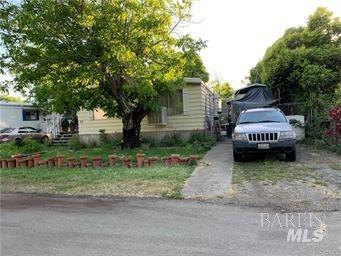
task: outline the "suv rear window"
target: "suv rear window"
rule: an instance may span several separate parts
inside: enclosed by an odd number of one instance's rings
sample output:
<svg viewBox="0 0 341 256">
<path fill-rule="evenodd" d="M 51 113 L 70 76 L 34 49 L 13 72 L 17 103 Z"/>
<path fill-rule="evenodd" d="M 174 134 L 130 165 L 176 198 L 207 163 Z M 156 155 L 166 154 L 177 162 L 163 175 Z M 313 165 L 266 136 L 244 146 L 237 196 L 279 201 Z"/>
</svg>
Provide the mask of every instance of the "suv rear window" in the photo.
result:
<svg viewBox="0 0 341 256">
<path fill-rule="evenodd" d="M 238 124 L 253 123 L 259 123 L 274 122 L 278 123 L 287 122 L 286 118 L 285 117 L 281 112 L 277 111 L 254 111 L 250 112 L 246 112 L 241 114 L 238 121 Z"/>
</svg>

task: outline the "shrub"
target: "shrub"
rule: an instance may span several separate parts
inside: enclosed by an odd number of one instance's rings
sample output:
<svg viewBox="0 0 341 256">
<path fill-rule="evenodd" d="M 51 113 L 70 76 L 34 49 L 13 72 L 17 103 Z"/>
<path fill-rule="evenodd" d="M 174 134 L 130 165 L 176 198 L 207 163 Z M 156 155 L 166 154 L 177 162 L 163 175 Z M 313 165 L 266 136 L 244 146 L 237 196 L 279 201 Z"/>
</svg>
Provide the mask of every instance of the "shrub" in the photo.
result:
<svg viewBox="0 0 341 256">
<path fill-rule="evenodd" d="M 304 143 L 309 145 L 318 149 L 329 150 L 327 151 L 333 152 L 337 154 L 341 154 L 341 144 L 333 144 L 331 140 L 327 137 L 323 136 L 319 139 L 314 139 L 308 138 L 304 140 Z"/>
<path fill-rule="evenodd" d="M 70 148 L 74 150 L 78 150 L 82 149 L 86 147 L 86 145 L 80 141 L 80 138 L 78 134 L 74 135 L 73 135 L 70 141 L 70 145 L 69 143 Z"/>
<path fill-rule="evenodd" d="M 99 144 L 97 140 L 92 140 L 88 141 L 85 145 L 84 143 L 84 147 L 89 149 L 94 148 L 98 148 L 99 146 Z"/>
<path fill-rule="evenodd" d="M 203 132 L 197 131 L 193 131 L 195 132 L 192 132 L 189 138 L 188 143 L 196 148 L 201 151 L 206 151 L 210 149 L 216 142 L 216 137 L 212 134 L 204 134 Z"/>
<path fill-rule="evenodd" d="M 173 133 L 175 134 L 168 134 L 164 136 L 160 142 L 160 145 L 163 146 L 182 146 L 184 144 L 179 134 Z"/>
<path fill-rule="evenodd" d="M 39 152 L 43 149 L 44 146 L 39 142 L 30 138 L 26 138 L 22 140 L 20 144 L 16 144 L 15 142 L 8 142 L 0 144 L 0 158 L 8 158 L 12 156 L 12 155 L 24 153 L 22 154 L 28 154 L 32 153 Z"/>
<path fill-rule="evenodd" d="M 341 144 L 334 144 L 330 146 L 330 150 L 333 152 L 338 154 L 341 155 Z"/>
<path fill-rule="evenodd" d="M 100 134 L 99 137 L 100 145 L 103 146 L 109 146 L 110 144 L 110 139 L 105 129 L 101 129 L 99 130 Z"/>
<path fill-rule="evenodd" d="M 16 142 L 8 142 L 4 143 L 1 143 L 0 146 L 0 158 L 8 158 L 15 154 L 19 153 L 18 146 L 14 143 Z"/>
<path fill-rule="evenodd" d="M 195 131 L 193 132 L 192 132 L 188 140 L 188 143 L 193 144 L 200 142 L 198 143 L 208 143 L 212 145 L 214 145 L 216 142 L 216 138 L 213 134 L 207 133 L 209 134 L 205 134 L 202 132 Z"/>
<path fill-rule="evenodd" d="M 149 146 L 153 146 L 152 147 L 157 145 L 157 144 L 154 138 L 150 137 L 141 137 L 140 140 L 140 144 L 145 144 Z"/>
<path fill-rule="evenodd" d="M 41 151 L 43 147 L 43 145 L 39 142 L 30 138 L 24 138 L 22 141 L 21 145 L 19 147 L 20 152 L 28 154 Z"/>
</svg>

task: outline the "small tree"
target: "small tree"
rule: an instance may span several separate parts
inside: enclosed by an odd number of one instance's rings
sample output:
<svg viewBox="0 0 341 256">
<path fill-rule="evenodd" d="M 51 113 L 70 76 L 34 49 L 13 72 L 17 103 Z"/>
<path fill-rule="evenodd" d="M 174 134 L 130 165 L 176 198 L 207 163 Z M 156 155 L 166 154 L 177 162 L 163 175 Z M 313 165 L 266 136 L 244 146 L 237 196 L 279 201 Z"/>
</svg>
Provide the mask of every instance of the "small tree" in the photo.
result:
<svg viewBox="0 0 341 256">
<path fill-rule="evenodd" d="M 213 91 L 219 95 L 221 100 L 225 103 L 227 100 L 232 98 L 234 93 L 234 91 L 231 85 L 227 82 L 223 82 L 218 79 L 216 79 L 216 80 L 212 82 L 212 87 Z"/>
<path fill-rule="evenodd" d="M 39 104 L 58 112 L 77 111 L 81 108 L 91 110 L 95 108 L 102 108 L 108 116 L 122 118 L 123 128 L 123 145 L 132 148 L 138 146 L 142 118 L 157 107 L 157 98 L 161 95 L 174 92 L 178 86 L 182 86 L 186 63 L 186 55 L 194 51 L 182 51 L 182 39 L 175 33 L 179 24 L 190 17 L 191 0 L 147 0 L 143 1 L 135 0 L 116 1 L 70 0 L 59 1 L 51 0 L 23 0 L 18 6 L 1 0 L 0 23 L 1 38 L 6 50 L 1 59 L 1 67 L 9 70 L 15 77 L 17 90 L 28 89 Z M 186 37 L 185 49 L 193 49 L 193 42 Z"/>
</svg>

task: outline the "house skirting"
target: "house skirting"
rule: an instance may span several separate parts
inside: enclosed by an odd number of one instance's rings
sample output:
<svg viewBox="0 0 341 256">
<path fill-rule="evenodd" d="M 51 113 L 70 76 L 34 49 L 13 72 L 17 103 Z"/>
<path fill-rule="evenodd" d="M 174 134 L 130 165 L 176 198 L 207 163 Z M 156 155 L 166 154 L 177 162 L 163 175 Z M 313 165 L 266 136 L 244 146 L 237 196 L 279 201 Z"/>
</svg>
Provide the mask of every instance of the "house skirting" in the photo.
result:
<svg viewBox="0 0 341 256">
<path fill-rule="evenodd" d="M 148 132 L 141 132 L 141 133 L 140 137 L 143 138 L 150 139 L 156 142 L 161 142 L 162 138 L 168 135 L 178 134 L 182 139 L 182 140 L 186 141 L 194 131 L 182 130 L 184 131 L 177 130 L 175 131 L 168 131 Z M 79 136 L 82 143 L 88 144 L 95 143 L 99 142 L 100 134 L 80 134 Z M 122 139 L 122 133 L 108 133 L 108 135 L 114 139 Z M 195 132 L 205 132 L 202 130 L 195 130 Z"/>
</svg>

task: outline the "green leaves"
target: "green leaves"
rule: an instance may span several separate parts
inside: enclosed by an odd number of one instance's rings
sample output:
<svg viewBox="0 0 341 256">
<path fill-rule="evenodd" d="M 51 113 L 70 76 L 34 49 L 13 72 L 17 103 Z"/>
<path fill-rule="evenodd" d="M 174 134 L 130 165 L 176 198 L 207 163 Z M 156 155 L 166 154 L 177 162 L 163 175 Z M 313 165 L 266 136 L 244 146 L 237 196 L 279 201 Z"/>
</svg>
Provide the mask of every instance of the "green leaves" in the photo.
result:
<svg viewBox="0 0 341 256">
<path fill-rule="evenodd" d="M 1 40 L 6 50 L 1 59 L 1 69 L 10 71 L 15 77 L 17 90 L 29 90 L 33 98 L 41 105 L 58 112 L 77 111 L 81 108 L 91 109 L 95 107 L 105 109 L 111 117 L 115 116 L 122 117 L 123 113 L 130 113 L 142 106 L 147 112 L 152 109 L 158 95 L 171 92 L 181 85 L 184 75 L 198 76 L 208 81 L 208 75 L 197 52 L 205 46 L 203 41 L 195 41 L 187 36 L 183 40 L 173 33 L 180 22 L 190 17 L 191 1 L 156 0 L 96 1 L 87 0 L 77 1 L 29 0 L 17 5 L 1 1 L 0 24 Z"/>
<path fill-rule="evenodd" d="M 335 90 L 339 86 L 341 79 L 340 65 L 341 61 L 341 41 L 340 37 L 341 25 L 339 18 L 333 19 L 332 13 L 323 8 L 318 8 L 314 14 L 310 16 L 306 27 L 292 28 L 288 29 L 283 36 L 274 43 L 267 51 L 263 59 L 250 71 L 250 79 L 252 83 L 259 82 L 266 84 L 276 93 L 280 92 L 283 101 L 291 102 L 298 101 L 310 107 L 317 107 L 321 104 L 321 100 L 326 98 L 335 99 Z M 336 104 L 332 101 L 329 101 L 330 104 Z"/>
<path fill-rule="evenodd" d="M 216 79 L 216 80 L 212 82 L 212 87 L 213 91 L 219 95 L 221 100 L 225 101 L 232 98 L 234 93 L 232 86 L 227 82 L 223 82 L 218 80 L 220 79 Z"/>
</svg>

